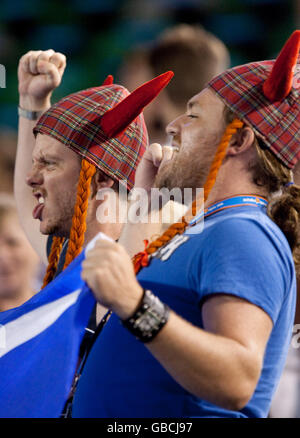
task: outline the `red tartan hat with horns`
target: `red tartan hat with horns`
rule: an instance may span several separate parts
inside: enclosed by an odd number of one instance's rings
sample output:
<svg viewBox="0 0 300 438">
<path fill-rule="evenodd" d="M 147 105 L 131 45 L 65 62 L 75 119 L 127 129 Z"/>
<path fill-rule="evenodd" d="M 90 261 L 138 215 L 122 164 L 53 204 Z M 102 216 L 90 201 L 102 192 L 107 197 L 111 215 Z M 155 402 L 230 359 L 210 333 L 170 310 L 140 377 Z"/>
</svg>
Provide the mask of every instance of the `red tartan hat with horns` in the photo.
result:
<svg viewBox="0 0 300 438">
<path fill-rule="evenodd" d="M 262 138 L 265 144 L 283 164 L 292 169 L 300 158 L 300 101 L 299 97 L 300 87 L 300 59 L 299 55 L 300 43 L 300 31 L 296 30 L 288 39 L 276 60 L 255 62 L 232 68 L 215 77 L 208 85 L 239 118 L 247 124 L 251 126 L 258 137 Z"/>
<path fill-rule="evenodd" d="M 135 169 L 145 150 L 148 140 L 147 132 L 143 117 L 141 113 L 144 107 L 153 100 L 168 83 L 173 76 L 173 72 L 166 72 L 141 86 L 130 94 L 127 89 L 119 85 L 113 84 L 113 78 L 110 74 L 101 86 L 92 88 L 74 93 L 62 99 L 42 115 L 34 128 L 34 134 L 41 133 L 53 137 L 73 150 L 114 180 L 119 181 L 126 180 L 127 188 L 132 189 L 134 182 Z"/>
</svg>

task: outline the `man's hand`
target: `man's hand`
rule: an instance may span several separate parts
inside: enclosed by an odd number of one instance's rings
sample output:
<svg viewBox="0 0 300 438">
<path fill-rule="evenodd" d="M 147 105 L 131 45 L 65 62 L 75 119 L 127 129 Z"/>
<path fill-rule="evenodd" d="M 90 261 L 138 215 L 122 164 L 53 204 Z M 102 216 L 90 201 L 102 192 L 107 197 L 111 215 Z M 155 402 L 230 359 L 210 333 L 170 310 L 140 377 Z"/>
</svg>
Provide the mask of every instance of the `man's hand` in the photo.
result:
<svg viewBox="0 0 300 438">
<path fill-rule="evenodd" d="M 18 69 L 19 90 L 20 98 L 20 107 L 24 109 L 35 111 L 42 111 L 48 109 L 51 105 L 50 101 L 52 93 L 60 84 L 66 65 L 66 56 L 51 49 L 46 51 L 30 51 L 20 58 Z"/>
<path fill-rule="evenodd" d="M 132 262 L 126 250 L 119 244 L 105 240 L 98 240 L 93 249 L 87 252 L 87 256 L 82 265 L 82 278 L 90 287 L 99 303 L 115 312 L 122 319 L 126 319 L 132 315 L 138 307 L 143 295 L 143 290 L 136 280 Z"/>
<path fill-rule="evenodd" d="M 151 189 L 154 185 L 154 181 L 159 168 L 172 158 L 174 150 L 171 146 L 162 146 L 158 143 L 154 143 L 149 146 L 144 154 L 142 159 L 137 168 L 135 176 L 135 188 L 143 188 L 149 193 Z"/>
</svg>

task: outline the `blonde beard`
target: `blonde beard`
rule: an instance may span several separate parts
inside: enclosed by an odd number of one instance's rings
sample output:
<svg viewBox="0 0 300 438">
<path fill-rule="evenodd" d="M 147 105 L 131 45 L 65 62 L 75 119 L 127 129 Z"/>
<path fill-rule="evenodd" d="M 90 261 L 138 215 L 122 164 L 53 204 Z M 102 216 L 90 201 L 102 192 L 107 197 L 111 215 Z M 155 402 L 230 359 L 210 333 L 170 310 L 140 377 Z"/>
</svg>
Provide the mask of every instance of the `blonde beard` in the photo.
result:
<svg viewBox="0 0 300 438">
<path fill-rule="evenodd" d="M 155 187 L 160 189 L 164 187 L 170 190 L 177 188 L 181 189 L 182 191 L 186 188 L 190 188 L 193 189 L 193 194 L 196 195 L 196 189 L 203 188 L 208 174 L 212 158 L 204 160 L 200 163 L 194 159 L 191 160 L 190 156 L 178 153 L 171 161 L 166 163 L 159 171 L 155 180 Z"/>
</svg>

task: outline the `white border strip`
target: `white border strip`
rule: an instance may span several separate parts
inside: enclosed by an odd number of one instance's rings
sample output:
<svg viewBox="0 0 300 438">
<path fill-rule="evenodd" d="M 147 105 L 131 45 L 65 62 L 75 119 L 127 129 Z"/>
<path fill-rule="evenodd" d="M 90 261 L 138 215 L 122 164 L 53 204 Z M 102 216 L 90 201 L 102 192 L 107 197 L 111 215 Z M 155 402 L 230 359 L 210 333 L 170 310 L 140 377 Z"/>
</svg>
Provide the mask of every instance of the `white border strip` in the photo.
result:
<svg viewBox="0 0 300 438">
<path fill-rule="evenodd" d="M 1 345 L 5 348 L 0 348 L 0 358 L 12 350 L 35 337 L 41 333 L 54 323 L 63 313 L 75 303 L 81 291 L 81 288 L 71 293 L 50 303 L 43 305 L 0 327 L 3 335 L 4 335 L 4 341 Z"/>
</svg>

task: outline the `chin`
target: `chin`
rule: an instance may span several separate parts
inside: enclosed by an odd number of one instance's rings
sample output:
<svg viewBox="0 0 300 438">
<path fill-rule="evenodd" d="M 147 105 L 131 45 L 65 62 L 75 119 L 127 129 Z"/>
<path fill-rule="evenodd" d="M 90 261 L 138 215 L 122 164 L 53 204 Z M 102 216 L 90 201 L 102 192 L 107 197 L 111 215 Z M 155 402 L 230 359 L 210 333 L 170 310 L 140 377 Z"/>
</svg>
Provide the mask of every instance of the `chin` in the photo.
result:
<svg viewBox="0 0 300 438">
<path fill-rule="evenodd" d="M 48 228 L 50 227 L 45 226 L 45 224 L 41 222 L 40 225 L 40 233 L 44 235 L 47 235 L 52 234 L 51 231 L 50 232 Z"/>
<path fill-rule="evenodd" d="M 158 178 L 157 179 L 155 185 L 158 189 L 162 189 L 165 188 L 171 191 L 171 190 L 176 188 L 178 187 L 180 188 L 179 184 L 178 186 L 178 181 L 173 180 L 173 175 L 169 174 L 165 174 Z"/>
<path fill-rule="evenodd" d="M 45 224 L 43 227 L 41 224 L 40 230 L 41 234 L 46 235 L 53 235 L 57 237 L 68 238 L 69 238 L 70 233 L 70 229 L 66 230 L 66 229 L 62 227 L 57 224 Z"/>
<path fill-rule="evenodd" d="M 49 225 L 50 224 L 41 223 L 40 228 L 40 233 L 44 235 L 50 235 L 54 234 L 57 235 L 57 227 Z"/>
</svg>

